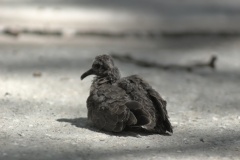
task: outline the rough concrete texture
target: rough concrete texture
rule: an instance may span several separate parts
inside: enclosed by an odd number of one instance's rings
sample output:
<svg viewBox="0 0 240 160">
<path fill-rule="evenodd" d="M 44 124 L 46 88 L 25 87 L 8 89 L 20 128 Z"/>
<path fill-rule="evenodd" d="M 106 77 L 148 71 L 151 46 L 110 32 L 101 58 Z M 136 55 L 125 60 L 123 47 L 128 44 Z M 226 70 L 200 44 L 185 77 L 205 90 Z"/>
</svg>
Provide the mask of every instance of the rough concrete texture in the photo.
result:
<svg viewBox="0 0 240 160">
<path fill-rule="evenodd" d="M 236 31 L 239 35 L 240 0 L 215 0 L 209 1 L 187 0 L 181 1 L 147 0 L 118 1 L 106 0 L 40 0 L 2 0 L 0 8 L 0 150 L 0 159 L 6 160 L 15 159 L 31 160 L 40 159 L 56 159 L 60 160 L 93 159 L 185 159 L 240 159 L 240 89 L 239 85 L 240 73 L 239 69 L 240 65 L 240 40 L 235 37 L 226 37 L 222 32 L 232 36 Z M 200 61 L 207 61 L 212 54 L 218 57 L 216 70 L 205 68 L 198 69 L 191 72 L 180 70 L 164 70 L 153 68 L 144 68 L 132 64 L 116 61 L 121 71 L 123 76 L 138 74 L 148 81 L 168 102 L 168 109 L 171 121 L 174 127 L 174 132 L 173 136 L 150 135 L 126 132 L 118 134 L 105 133 L 95 129 L 87 120 L 86 100 L 88 96 L 92 77 L 80 82 L 80 75 L 90 67 L 93 58 L 97 55 L 112 52 L 120 55 L 128 53 L 135 58 L 161 64 L 188 65 Z M 93 31 L 107 33 L 132 33 L 135 37 L 94 36 L 90 37 L 80 35 L 76 37 L 70 35 L 77 31 Z M 187 32 L 208 33 L 218 33 L 214 36 L 183 36 L 163 37 L 154 35 L 160 31 L 166 31 L 183 33 Z M 50 36 L 38 34 L 26 34 L 27 31 L 47 31 L 55 30 L 63 32 L 64 36 Z M 17 34 L 22 29 L 25 34 Z M 147 34 L 148 38 L 141 36 Z"/>
<path fill-rule="evenodd" d="M 38 38 L 38 40 L 27 41 L 23 36 L 14 41 L 10 38 L 1 38 L 0 54 L 0 159 L 22 159 L 26 160 L 43 159 L 73 160 L 78 159 L 166 159 L 239 159 L 240 155 L 240 99 L 239 95 L 240 91 L 239 82 L 240 75 L 239 68 L 240 61 L 239 48 L 240 40 L 231 38 L 191 38 L 163 39 L 155 41 L 125 39 L 123 40 L 113 39 L 65 40 L 51 40 L 51 38 Z M 113 52 L 118 54 L 131 53 L 132 57 L 165 64 L 189 64 L 198 61 L 206 61 L 213 54 L 218 55 L 217 67 L 215 71 L 207 68 L 199 69 L 192 72 L 172 70 L 168 71 L 139 67 L 133 64 L 116 61 L 123 75 L 139 74 L 158 90 L 168 102 L 168 109 L 171 121 L 174 127 L 174 132 L 172 136 L 151 135 L 131 133 L 112 134 L 96 130 L 87 120 L 86 99 L 88 95 L 92 77 L 91 76 L 84 81 L 80 81 L 80 75 L 90 67 L 92 60 L 96 55 Z"/>
</svg>

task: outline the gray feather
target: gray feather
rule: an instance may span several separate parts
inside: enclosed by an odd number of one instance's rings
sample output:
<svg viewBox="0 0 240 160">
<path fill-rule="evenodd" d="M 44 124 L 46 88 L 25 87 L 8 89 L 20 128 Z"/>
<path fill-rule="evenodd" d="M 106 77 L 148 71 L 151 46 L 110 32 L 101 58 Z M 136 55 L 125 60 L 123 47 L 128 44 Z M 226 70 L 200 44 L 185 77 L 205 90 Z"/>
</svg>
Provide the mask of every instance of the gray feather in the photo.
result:
<svg viewBox="0 0 240 160">
<path fill-rule="evenodd" d="M 166 107 L 166 101 L 162 98 L 158 92 L 151 87 L 148 83 L 138 76 L 136 75 L 131 76 L 123 78 L 120 78 L 120 73 L 118 69 L 114 66 L 114 63 L 111 57 L 107 55 L 102 55 L 96 57 L 92 67 L 89 71 L 85 72 L 82 76 L 83 79 L 91 73 L 96 74 L 92 84 L 90 94 L 87 100 L 88 115 L 88 119 L 98 128 L 103 130 L 115 132 L 120 132 L 124 130 L 127 126 L 137 128 L 142 128 L 149 131 L 154 132 L 160 133 L 173 132 L 171 124 L 168 118 L 168 115 Z"/>
</svg>

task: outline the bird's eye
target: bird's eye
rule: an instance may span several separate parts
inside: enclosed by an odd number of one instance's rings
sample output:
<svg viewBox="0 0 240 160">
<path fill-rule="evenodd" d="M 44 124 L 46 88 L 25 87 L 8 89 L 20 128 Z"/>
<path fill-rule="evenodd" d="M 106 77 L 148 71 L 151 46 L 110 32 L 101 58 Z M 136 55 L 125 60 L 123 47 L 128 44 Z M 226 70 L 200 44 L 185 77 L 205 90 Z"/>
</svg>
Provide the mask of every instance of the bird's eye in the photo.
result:
<svg viewBox="0 0 240 160">
<path fill-rule="evenodd" d="M 93 66 L 97 69 L 101 68 L 100 67 L 100 66 L 101 65 L 97 64 Z"/>
<path fill-rule="evenodd" d="M 107 67 L 106 66 L 102 66 L 103 71 L 104 70 L 107 70 Z"/>
</svg>

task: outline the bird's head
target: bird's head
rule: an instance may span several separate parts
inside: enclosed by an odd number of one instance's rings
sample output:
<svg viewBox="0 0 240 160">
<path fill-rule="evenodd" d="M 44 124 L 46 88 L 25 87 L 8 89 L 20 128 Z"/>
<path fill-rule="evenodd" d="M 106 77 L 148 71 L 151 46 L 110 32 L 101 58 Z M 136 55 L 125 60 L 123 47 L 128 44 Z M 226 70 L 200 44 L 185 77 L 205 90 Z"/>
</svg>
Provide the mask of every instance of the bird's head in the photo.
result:
<svg viewBox="0 0 240 160">
<path fill-rule="evenodd" d="M 114 65 L 114 63 L 112 57 L 109 55 L 100 55 L 96 57 L 95 58 L 92 65 L 91 69 L 90 69 L 81 75 L 81 80 L 82 80 L 86 77 L 90 75 L 95 75 L 99 77 L 105 77 L 113 75 L 114 76 L 119 76 L 119 74 L 118 70 Z"/>
</svg>

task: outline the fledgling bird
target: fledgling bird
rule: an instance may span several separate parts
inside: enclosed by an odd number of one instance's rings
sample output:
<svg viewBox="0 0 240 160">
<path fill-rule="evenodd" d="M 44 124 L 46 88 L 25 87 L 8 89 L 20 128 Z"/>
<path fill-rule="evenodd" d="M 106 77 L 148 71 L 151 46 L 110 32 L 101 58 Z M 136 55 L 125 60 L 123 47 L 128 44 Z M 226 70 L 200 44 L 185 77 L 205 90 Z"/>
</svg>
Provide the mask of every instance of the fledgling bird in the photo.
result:
<svg viewBox="0 0 240 160">
<path fill-rule="evenodd" d="M 153 89 L 149 84 L 137 75 L 133 75 L 128 77 L 121 78 L 120 73 L 118 69 L 114 64 L 112 57 L 108 55 L 98 55 L 95 59 L 92 65 L 91 69 L 82 74 L 81 78 L 82 80 L 86 77 L 90 75 L 96 75 L 92 83 L 90 90 L 90 94 L 87 100 L 88 118 L 97 128 L 103 130 L 113 132 L 120 132 L 127 128 L 130 129 L 142 129 L 153 133 L 166 134 L 173 133 L 172 126 L 168 118 L 168 114 L 166 108 L 166 101 L 160 96 L 158 92 Z"/>
</svg>

